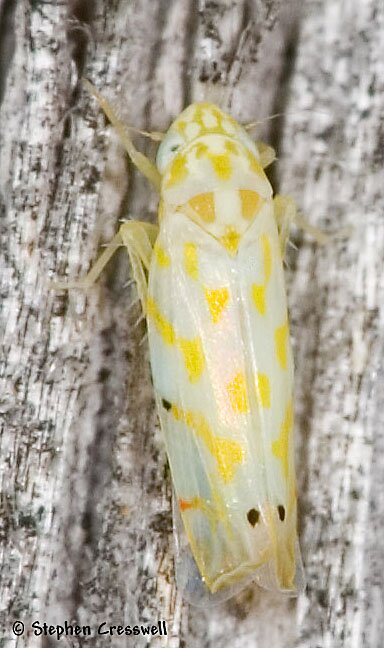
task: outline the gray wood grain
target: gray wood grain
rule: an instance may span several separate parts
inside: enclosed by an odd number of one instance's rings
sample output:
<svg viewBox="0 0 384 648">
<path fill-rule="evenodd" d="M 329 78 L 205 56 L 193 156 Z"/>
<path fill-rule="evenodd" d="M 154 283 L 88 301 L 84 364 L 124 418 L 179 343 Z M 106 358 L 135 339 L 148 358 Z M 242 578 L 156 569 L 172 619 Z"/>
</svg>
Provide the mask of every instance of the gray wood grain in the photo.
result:
<svg viewBox="0 0 384 648">
<path fill-rule="evenodd" d="M 383 633 L 383 410 L 383 195 L 384 9 L 380 0 L 349 3 L 339 0 L 307 0 L 303 3 L 266 0 L 217 2 L 182 0 L 88 2 L 81 0 L 58 3 L 3 0 L 0 4 L 0 149 L 2 354 L 0 368 L 0 557 L 0 645 L 32 648 L 53 645 L 212 647 L 273 646 L 277 648 L 375 648 L 381 646 Z M 127 123 L 146 128 L 164 129 L 187 102 L 203 98 L 216 101 L 242 121 L 252 121 L 282 111 L 285 117 L 262 123 L 255 136 L 266 138 L 278 148 L 280 158 L 272 173 L 276 187 L 292 195 L 311 224 L 333 230 L 352 225 L 350 235 L 321 248 L 301 232 L 294 232 L 288 259 L 287 278 L 296 364 L 297 462 L 300 490 L 300 535 L 309 587 L 297 602 L 251 588 L 227 603 L 207 611 L 184 605 L 174 583 L 170 477 L 153 402 L 144 327 L 132 289 L 124 287 L 130 273 L 124 254 L 119 252 L 96 286 L 87 292 L 55 293 L 48 286 L 53 277 L 82 277 L 96 257 L 101 244 L 111 238 L 121 218 L 156 219 L 156 197 L 130 166 L 121 147 L 92 99 L 81 90 L 80 76 L 86 75 L 117 107 Z M 96 629 L 103 620 L 112 625 L 167 621 L 168 637 L 149 640 L 130 636 L 56 639 L 32 636 L 31 623 L 35 620 L 50 623 L 78 622 Z M 17 640 L 11 633 L 15 619 L 25 622 L 26 634 Z M 155 146 L 138 137 L 140 149 L 153 156 Z"/>
</svg>

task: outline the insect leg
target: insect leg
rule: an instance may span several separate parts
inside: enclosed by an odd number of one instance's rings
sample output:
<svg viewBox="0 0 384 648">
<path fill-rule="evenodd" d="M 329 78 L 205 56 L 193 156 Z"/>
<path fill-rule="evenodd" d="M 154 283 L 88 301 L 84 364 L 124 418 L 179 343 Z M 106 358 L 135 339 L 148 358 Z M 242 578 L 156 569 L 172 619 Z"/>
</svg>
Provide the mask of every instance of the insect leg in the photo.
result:
<svg viewBox="0 0 384 648">
<path fill-rule="evenodd" d="M 297 213 L 297 207 L 292 197 L 276 194 L 273 200 L 274 206 L 274 214 L 278 230 L 280 246 L 283 259 L 284 258 L 291 225 L 295 221 Z"/>
<path fill-rule="evenodd" d="M 258 141 L 255 144 L 259 152 L 260 158 L 260 162 L 263 169 L 267 167 L 271 164 L 276 160 L 276 153 L 274 148 L 262 142 Z"/>
<path fill-rule="evenodd" d="M 132 269 L 133 276 L 144 313 L 146 312 L 147 284 L 147 271 L 148 271 L 154 243 L 157 237 L 158 230 L 157 226 L 149 223 L 138 221 L 127 221 L 122 224 L 118 232 L 102 253 L 85 277 L 75 282 L 55 282 L 51 283 L 51 287 L 56 290 L 79 289 L 88 289 L 95 283 L 109 261 L 118 248 L 122 246 L 126 247 Z"/>
<path fill-rule="evenodd" d="M 88 80 L 83 79 L 83 83 L 90 93 L 95 98 L 117 132 L 132 162 L 138 169 L 155 187 L 158 191 L 160 187 L 161 176 L 156 166 L 144 155 L 137 150 L 134 145 L 129 134 L 129 130 L 125 124 L 120 120 L 114 108 L 97 90 Z"/>
<path fill-rule="evenodd" d="M 127 221 L 120 226 L 119 234 L 121 235 L 122 243 L 126 248 L 132 269 L 133 278 L 135 282 L 142 309 L 144 315 L 146 314 L 148 285 L 147 276 L 152 255 L 153 248 L 158 232 L 158 226 L 152 224 L 139 221 Z"/>
<path fill-rule="evenodd" d="M 331 237 L 319 229 L 313 226 L 309 223 L 298 213 L 296 204 L 291 197 L 278 194 L 273 198 L 274 206 L 274 213 L 278 229 L 282 255 L 284 258 L 286 246 L 289 236 L 290 228 L 292 223 L 312 236 L 321 246 L 329 242 Z"/>
</svg>

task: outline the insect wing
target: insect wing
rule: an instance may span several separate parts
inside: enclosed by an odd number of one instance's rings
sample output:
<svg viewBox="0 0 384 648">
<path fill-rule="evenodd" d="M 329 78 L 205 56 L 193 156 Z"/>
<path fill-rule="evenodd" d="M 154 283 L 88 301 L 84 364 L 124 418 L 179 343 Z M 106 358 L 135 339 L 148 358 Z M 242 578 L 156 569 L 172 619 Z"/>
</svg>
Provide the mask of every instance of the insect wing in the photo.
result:
<svg viewBox="0 0 384 648">
<path fill-rule="evenodd" d="M 288 440 L 291 433 L 292 415 L 291 411 L 292 371 L 286 319 L 285 297 L 276 227 L 271 213 L 272 207 L 267 204 L 247 233 L 236 257 L 231 258 L 219 243 L 181 213 L 170 211 L 164 215 L 156 244 L 149 276 L 148 327 L 152 370 L 161 426 L 164 433 L 177 501 L 192 554 L 204 582 L 212 594 L 256 578 L 262 586 L 294 593 L 297 587 L 296 568 L 296 506 L 292 446 Z M 280 311 L 265 317 L 266 305 L 278 301 Z M 285 368 L 277 366 L 285 351 Z M 276 273 L 270 262 L 277 258 Z M 275 330 L 280 328 L 280 339 Z"/>
</svg>

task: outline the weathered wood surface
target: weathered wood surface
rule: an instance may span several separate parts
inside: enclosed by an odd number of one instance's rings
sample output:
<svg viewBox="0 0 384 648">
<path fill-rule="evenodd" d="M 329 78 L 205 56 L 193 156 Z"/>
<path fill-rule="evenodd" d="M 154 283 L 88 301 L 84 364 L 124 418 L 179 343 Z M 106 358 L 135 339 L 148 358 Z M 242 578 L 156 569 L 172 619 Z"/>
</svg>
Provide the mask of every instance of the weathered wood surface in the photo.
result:
<svg viewBox="0 0 384 648">
<path fill-rule="evenodd" d="M 0 408 L 1 520 L 0 612 L 4 646 L 32 647 L 56 645 L 55 639 L 33 637 L 29 626 L 34 619 L 55 624 L 73 620 L 96 629 L 102 621 L 115 625 L 167 621 L 169 638 L 148 643 L 138 637 L 68 639 L 64 645 L 242 647 L 271 645 L 275 648 L 380 647 L 384 634 L 383 465 L 384 438 L 383 362 L 384 144 L 384 8 L 381 0 L 305 0 L 298 15 L 296 2 L 286 2 L 281 12 L 275 0 L 208 2 L 187 0 L 126 2 L 36 2 L 1 0 L 0 135 L 2 359 Z M 80 89 L 79 78 L 85 73 L 119 108 L 124 119 L 139 127 L 164 128 L 188 101 L 205 97 L 219 102 L 241 120 L 260 119 L 277 110 L 286 112 L 284 119 L 264 124 L 263 131 L 279 149 L 280 160 L 273 174 L 281 190 L 292 194 L 312 224 L 333 229 L 353 225 L 349 238 L 322 248 L 296 233 L 287 273 L 297 374 L 297 465 L 299 477 L 301 542 L 308 581 L 307 592 L 295 601 L 251 589 L 237 599 L 209 611 L 193 609 L 181 602 L 174 585 L 169 476 L 152 397 L 143 324 L 134 327 L 139 307 L 129 308 L 133 293 L 123 287 L 129 271 L 123 254 L 117 257 L 96 287 L 85 294 L 54 294 L 47 283 L 55 276 L 76 278 L 87 271 L 103 241 L 109 240 L 123 216 L 155 219 L 156 199 L 142 179 L 136 177 L 94 102 Z M 25 622 L 26 634 L 17 640 L 11 633 L 15 619 Z"/>
</svg>

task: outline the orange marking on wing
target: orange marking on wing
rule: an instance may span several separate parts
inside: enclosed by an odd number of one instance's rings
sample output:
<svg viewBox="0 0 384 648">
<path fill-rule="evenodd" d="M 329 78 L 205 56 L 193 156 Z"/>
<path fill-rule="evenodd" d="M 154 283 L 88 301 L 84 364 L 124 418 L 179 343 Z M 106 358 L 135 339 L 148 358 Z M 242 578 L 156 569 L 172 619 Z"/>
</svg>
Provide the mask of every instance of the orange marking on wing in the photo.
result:
<svg viewBox="0 0 384 648">
<path fill-rule="evenodd" d="M 189 509 L 192 509 L 203 508 L 203 502 L 201 498 L 199 497 L 193 497 L 191 500 L 179 499 L 178 502 L 180 510 L 183 512 Z"/>
</svg>

